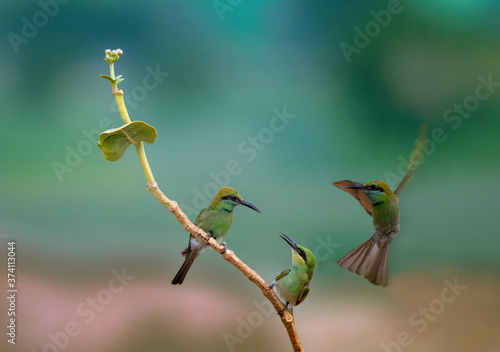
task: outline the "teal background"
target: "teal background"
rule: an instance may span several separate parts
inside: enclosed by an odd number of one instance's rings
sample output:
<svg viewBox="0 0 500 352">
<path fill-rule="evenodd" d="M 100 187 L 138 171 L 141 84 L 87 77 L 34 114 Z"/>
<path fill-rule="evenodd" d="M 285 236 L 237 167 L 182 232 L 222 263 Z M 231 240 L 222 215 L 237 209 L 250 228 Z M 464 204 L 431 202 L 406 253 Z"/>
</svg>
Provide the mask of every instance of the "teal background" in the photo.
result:
<svg viewBox="0 0 500 352">
<path fill-rule="evenodd" d="M 173 216 L 145 190 L 146 182 L 133 148 L 118 162 L 107 162 L 96 144 L 100 131 L 121 125 L 109 83 L 98 76 L 110 74 L 103 51 L 120 47 L 124 52 L 114 69 L 126 79 L 118 86 L 129 96 L 127 105 L 131 119 L 144 121 L 158 129 L 158 139 L 145 149 L 156 180 L 166 196 L 177 201 L 193 221 L 206 202 L 222 184 L 231 186 L 262 211 L 262 216 L 243 207 L 236 208 L 234 223 L 226 239 L 230 249 L 269 282 L 290 264 L 290 249 L 278 236 L 281 231 L 317 254 L 318 262 L 308 299 L 294 310 L 298 333 L 307 351 L 384 351 L 383 343 L 396 352 L 396 341 L 403 351 L 500 350 L 498 230 L 500 99 L 500 7 L 496 1 L 404 1 L 306 2 L 235 1 L 220 15 L 211 1 L 91 2 L 5 2 L 0 5 L 0 166 L 0 287 L 6 288 L 7 241 L 17 241 L 17 339 L 15 347 L 0 339 L 1 350 L 54 351 L 220 351 L 291 350 L 286 333 L 275 314 L 255 307 L 265 300 L 258 289 L 210 249 L 199 258 L 181 287 L 169 285 L 181 263 L 188 236 Z M 392 187 L 412 149 L 419 124 L 428 122 L 431 133 L 441 134 L 401 196 L 401 231 L 393 243 L 389 263 L 390 287 L 379 288 L 337 266 L 336 261 L 374 233 L 370 218 L 353 198 L 330 185 L 345 178 L 361 182 L 384 180 Z M 367 29 L 372 33 L 352 55 L 343 55 L 342 42 L 353 46 L 358 33 Z M 467 288 L 445 303 L 443 292 L 454 281 Z M 370 23 L 392 6 L 398 10 L 383 25 Z M 423 307 L 432 314 L 418 324 L 410 318 Z M 0 321 L 7 326 L 7 300 L 0 300 Z M 133 278 L 119 286 L 112 272 L 123 272 Z M 227 177 L 222 173 L 235 160 L 239 171 Z M 293 115 L 281 126 L 276 111 Z M 225 341 L 229 333 L 238 338 L 232 350 Z M 146 77 L 153 71 L 164 73 L 155 81 Z M 491 86 L 477 89 L 483 80 L 494 82 Z M 458 110 L 458 104 L 470 106 L 461 116 Z M 66 173 L 54 170 L 64 164 Z M 158 85 L 146 90 L 145 83 Z"/>
</svg>

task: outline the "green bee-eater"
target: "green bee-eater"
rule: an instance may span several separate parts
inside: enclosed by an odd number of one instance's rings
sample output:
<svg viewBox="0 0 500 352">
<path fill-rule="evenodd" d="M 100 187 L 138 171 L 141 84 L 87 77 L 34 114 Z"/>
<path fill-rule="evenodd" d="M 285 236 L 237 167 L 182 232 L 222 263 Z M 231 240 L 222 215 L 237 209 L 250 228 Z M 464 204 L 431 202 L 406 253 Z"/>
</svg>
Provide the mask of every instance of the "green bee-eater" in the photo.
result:
<svg viewBox="0 0 500 352">
<path fill-rule="evenodd" d="M 370 239 L 340 259 L 338 264 L 359 275 L 364 275 L 369 281 L 375 285 L 387 286 L 387 269 L 390 244 L 400 229 L 399 221 L 400 213 L 398 196 L 413 174 L 417 165 L 417 158 L 427 137 L 427 125 L 422 125 L 414 148 L 410 157 L 410 162 L 407 173 L 393 194 L 390 189 L 383 181 L 374 181 L 362 184 L 346 180 L 332 183 L 333 185 L 347 192 L 356 198 L 364 208 L 373 218 L 375 232 Z"/>
<path fill-rule="evenodd" d="M 222 244 L 226 249 L 226 245 L 224 239 L 232 224 L 233 218 L 233 210 L 235 206 L 240 204 L 248 207 L 260 213 L 260 211 L 252 204 L 243 200 L 241 196 L 233 188 L 227 187 L 222 187 L 214 197 L 208 207 L 202 210 L 195 221 L 194 224 L 216 239 L 218 244 Z M 191 235 L 189 241 L 188 246 L 181 254 L 186 257 L 183 264 L 173 280 L 171 284 L 181 284 L 194 261 L 208 246 L 205 242 Z"/>
<path fill-rule="evenodd" d="M 270 285 L 273 289 L 278 297 L 283 303 L 285 305 L 280 315 L 288 308 L 293 315 L 293 306 L 299 305 L 307 296 L 309 292 L 309 282 L 311 281 L 316 264 L 316 260 L 312 252 L 306 248 L 296 243 L 286 235 L 281 234 L 281 237 L 292 247 L 292 268 L 284 270 L 275 278 L 274 282 Z"/>
</svg>

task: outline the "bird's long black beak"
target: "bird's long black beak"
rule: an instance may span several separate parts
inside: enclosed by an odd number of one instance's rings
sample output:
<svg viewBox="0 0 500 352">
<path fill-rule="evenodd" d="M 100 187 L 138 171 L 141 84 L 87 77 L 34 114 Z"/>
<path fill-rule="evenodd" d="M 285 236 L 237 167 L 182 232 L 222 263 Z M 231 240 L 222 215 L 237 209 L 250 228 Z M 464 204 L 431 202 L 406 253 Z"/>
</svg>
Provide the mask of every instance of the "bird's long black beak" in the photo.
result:
<svg viewBox="0 0 500 352">
<path fill-rule="evenodd" d="M 347 188 L 350 189 L 364 189 L 365 187 L 365 185 L 363 184 L 355 183 L 353 184 L 348 185 L 341 187 L 345 189 Z"/>
<path fill-rule="evenodd" d="M 243 200 L 238 203 L 240 204 L 250 208 L 259 213 L 261 213 L 259 209 L 249 202 Z"/>
<path fill-rule="evenodd" d="M 290 238 L 286 235 L 282 233 L 281 233 L 280 237 L 288 243 L 292 248 L 292 249 L 297 250 L 297 244 Z"/>
<path fill-rule="evenodd" d="M 306 264 L 308 263 L 306 254 L 302 249 L 298 247 L 297 243 L 295 242 L 285 234 L 281 233 L 280 237 L 286 241 L 292 248 L 295 251 L 302 257 Z"/>
</svg>

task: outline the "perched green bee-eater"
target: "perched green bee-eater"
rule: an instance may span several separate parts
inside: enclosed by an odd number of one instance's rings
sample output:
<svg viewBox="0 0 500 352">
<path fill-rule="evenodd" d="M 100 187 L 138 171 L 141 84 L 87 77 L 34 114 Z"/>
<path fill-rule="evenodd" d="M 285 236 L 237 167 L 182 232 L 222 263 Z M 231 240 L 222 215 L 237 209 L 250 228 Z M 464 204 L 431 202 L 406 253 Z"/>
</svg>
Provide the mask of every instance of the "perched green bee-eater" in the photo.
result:
<svg viewBox="0 0 500 352">
<path fill-rule="evenodd" d="M 233 210 L 235 206 L 239 204 L 244 205 L 260 213 L 260 211 L 252 204 L 243 200 L 241 196 L 233 188 L 227 187 L 222 187 L 214 197 L 208 207 L 202 210 L 195 221 L 194 224 L 216 239 L 218 244 L 222 244 L 226 248 L 224 239 L 232 224 L 233 218 Z M 181 254 L 185 257 L 185 261 L 171 283 L 173 284 L 181 284 L 194 261 L 208 246 L 204 241 L 190 235 L 188 246 Z"/>
<path fill-rule="evenodd" d="M 356 198 L 364 208 L 373 218 L 375 232 L 371 238 L 340 259 L 337 264 L 359 275 L 363 275 L 374 285 L 388 286 L 387 269 L 390 244 L 400 229 L 399 221 L 400 213 L 398 196 L 415 171 L 417 158 L 427 137 L 427 125 L 422 125 L 414 148 L 410 157 L 410 162 L 407 173 L 393 194 L 390 189 L 383 181 L 374 181 L 364 184 L 357 183 L 347 180 L 334 182 L 333 185 L 347 192 Z"/>
<path fill-rule="evenodd" d="M 299 305 L 307 296 L 309 292 L 309 282 L 311 281 L 316 264 L 316 260 L 312 252 L 306 248 L 296 243 L 286 235 L 281 234 L 281 237 L 292 247 L 292 268 L 284 270 L 275 278 L 274 282 L 270 285 L 273 289 L 278 297 L 283 303 L 285 305 L 280 315 L 288 308 L 293 315 L 293 306 Z"/>
</svg>

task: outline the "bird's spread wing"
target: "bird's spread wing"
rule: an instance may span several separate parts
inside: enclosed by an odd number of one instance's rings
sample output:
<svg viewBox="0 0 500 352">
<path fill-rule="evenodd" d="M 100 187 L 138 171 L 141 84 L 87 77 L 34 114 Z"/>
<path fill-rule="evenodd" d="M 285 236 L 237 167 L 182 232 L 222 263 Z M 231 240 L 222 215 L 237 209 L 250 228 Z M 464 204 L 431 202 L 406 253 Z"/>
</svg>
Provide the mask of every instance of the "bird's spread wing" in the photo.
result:
<svg viewBox="0 0 500 352">
<path fill-rule="evenodd" d="M 295 305 L 297 305 L 304 301 L 308 294 L 310 289 L 308 285 L 306 285 L 302 290 L 302 291 L 299 296 Z"/>
<path fill-rule="evenodd" d="M 344 188 L 345 186 L 358 183 L 351 181 L 347 180 L 343 180 L 343 181 L 334 182 L 333 185 L 350 194 L 356 198 L 367 212 L 368 212 L 371 216 L 373 212 L 372 203 L 363 191 L 359 189 L 349 188 Z"/>
<path fill-rule="evenodd" d="M 289 274 L 291 270 L 292 269 L 287 269 L 283 271 L 277 276 L 276 275 L 275 281 L 277 281 L 283 277 Z"/>
<path fill-rule="evenodd" d="M 422 155 L 423 151 L 422 150 L 425 143 L 428 139 L 428 124 L 422 124 L 419 129 L 418 136 L 414 147 L 409 159 L 409 164 L 408 169 L 406 174 L 398 186 L 394 193 L 398 197 L 402 190 L 410 179 L 414 173 L 417 166 L 419 165 L 423 157 Z M 420 161 L 418 164 L 417 161 Z"/>
</svg>

